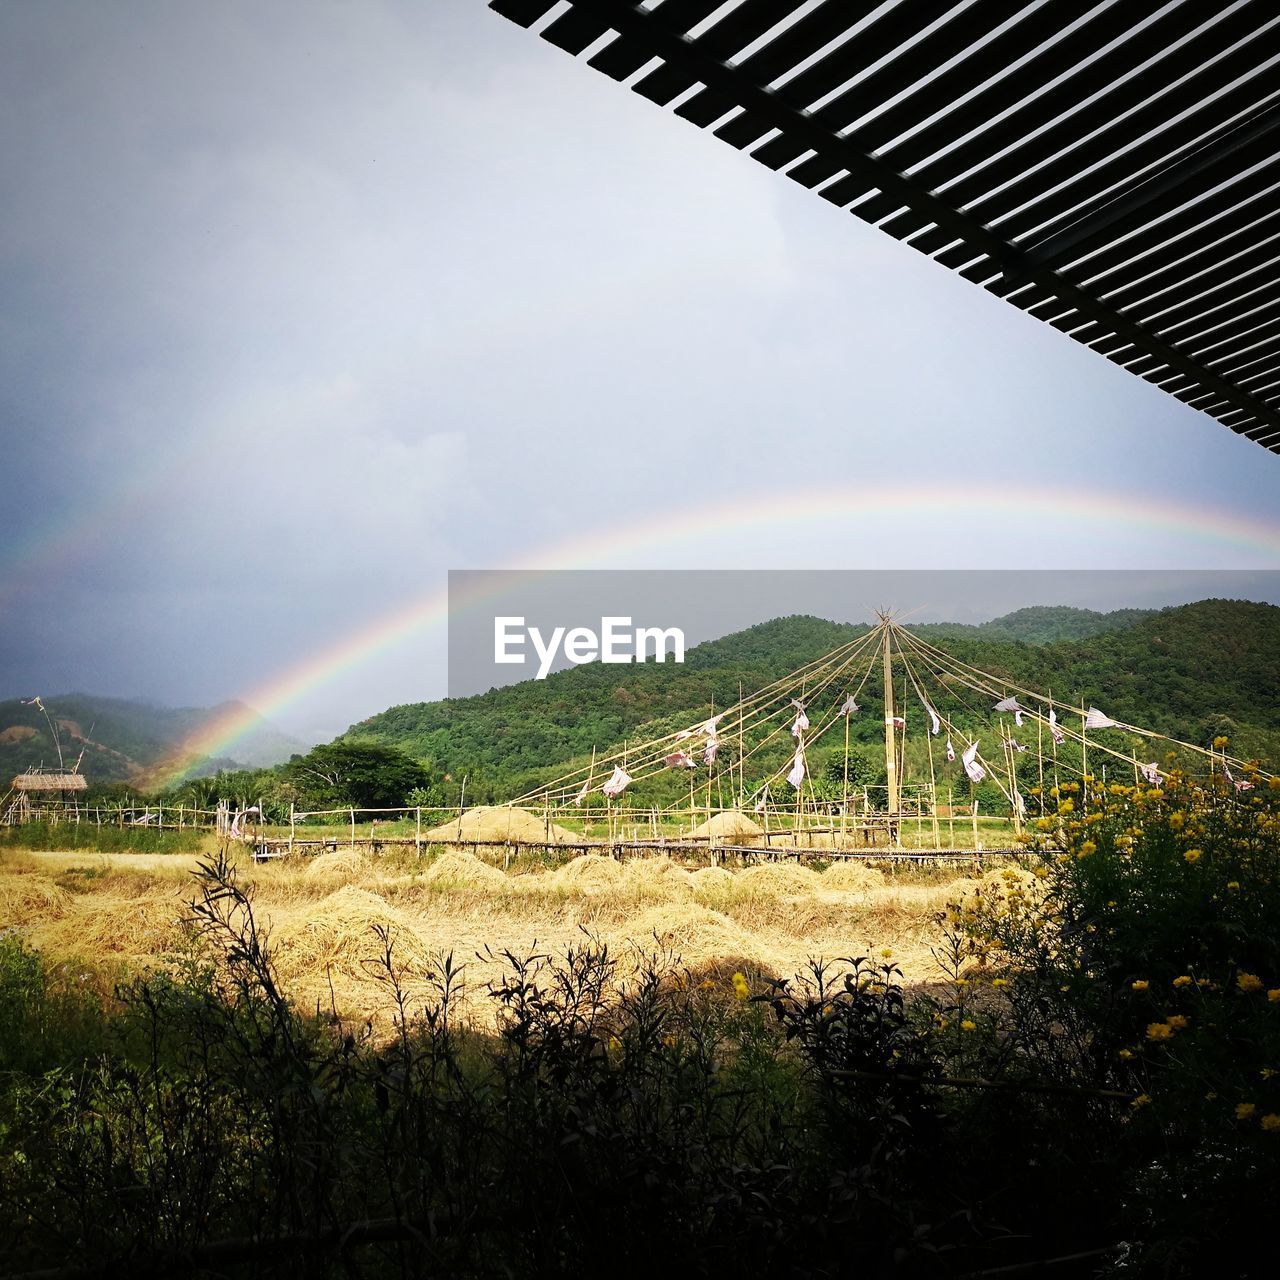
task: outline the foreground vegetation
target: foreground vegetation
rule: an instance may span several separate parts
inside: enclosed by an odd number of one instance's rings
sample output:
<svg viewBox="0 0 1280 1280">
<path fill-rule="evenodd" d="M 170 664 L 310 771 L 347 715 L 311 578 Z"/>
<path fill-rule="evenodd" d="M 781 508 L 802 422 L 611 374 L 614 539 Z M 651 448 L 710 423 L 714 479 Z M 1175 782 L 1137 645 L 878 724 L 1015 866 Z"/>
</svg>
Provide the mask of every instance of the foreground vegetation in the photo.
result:
<svg viewBox="0 0 1280 1280">
<path fill-rule="evenodd" d="M 1029 850 L 1028 867 L 971 884 L 937 920 L 941 981 L 908 990 L 891 961 L 872 954 L 782 981 L 747 964 L 689 966 L 660 946 L 622 951 L 587 935 L 558 955 L 509 949 L 482 997 L 495 1013 L 487 1023 L 468 1012 L 461 957 L 407 954 L 390 925 L 369 934 L 366 969 L 394 1016 L 386 1035 L 338 1013 L 308 1018 L 286 998 L 252 901 L 223 860 L 205 865 L 192 911 L 193 947 L 183 964 L 107 992 L 93 971 L 51 964 L 10 936 L 0 946 L 0 1248 L 14 1270 L 74 1262 L 141 1274 L 198 1269 L 229 1273 L 550 1276 L 608 1269 L 618 1274 L 955 1275 L 1073 1255 L 1063 1274 L 1256 1275 L 1270 1245 L 1269 1210 L 1280 1182 L 1280 790 L 1206 791 L 1173 776 L 1163 787 L 1062 787 Z"/>
</svg>

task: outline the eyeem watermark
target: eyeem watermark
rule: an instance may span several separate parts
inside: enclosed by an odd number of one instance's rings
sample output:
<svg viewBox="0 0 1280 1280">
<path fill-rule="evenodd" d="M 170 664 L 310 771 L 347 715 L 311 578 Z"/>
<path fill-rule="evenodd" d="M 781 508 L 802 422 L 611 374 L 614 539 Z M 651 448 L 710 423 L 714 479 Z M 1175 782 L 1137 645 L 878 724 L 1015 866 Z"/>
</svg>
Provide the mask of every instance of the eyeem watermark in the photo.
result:
<svg viewBox="0 0 1280 1280">
<path fill-rule="evenodd" d="M 575 665 L 598 661 L 605 664 L 643 663 L 651 657 L 658 663 L 666 662 L 669 651 L 674 663 L 684 663 L 685 635 L 680 627 L 633 627 L 631 616 L 602 616 L 599 631 L 586 626 L 553 626 L 546 635 L 538 626 L 528 625 L 523 615 L 501 615 L 494 618 L 494 663 L 499 664 L 527 664 L 531 648 L 539 663 L 534 679 L 546 679 L 561 652 L 568 664 Z"/>
</svg>

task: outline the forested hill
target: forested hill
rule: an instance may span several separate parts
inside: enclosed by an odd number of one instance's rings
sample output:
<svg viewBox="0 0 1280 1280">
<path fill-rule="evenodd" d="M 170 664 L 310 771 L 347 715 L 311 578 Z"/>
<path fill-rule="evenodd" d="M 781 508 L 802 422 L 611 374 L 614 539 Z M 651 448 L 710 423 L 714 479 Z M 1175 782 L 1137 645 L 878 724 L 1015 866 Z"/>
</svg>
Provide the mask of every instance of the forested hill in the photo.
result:
<svg viewBox="0 0 1280 1280">
<path fill-rule="evenodd" d="M 16 699 L 0 701 L 0 783 L 5 787 L 14 775 L 29 768 L 58 769 L 58 747 L 69 769 L 84 752 L 80 770 L 92 783 L 134 782 L 146 777 L 151 767 L 171 756 L 177 747 L 206 725 L 215 722 L 240 705 L 231 703 L 212 708 L 169 708 L 142 701 L 71 692 L 42 699 L 48 718 L 39 708 Z M 308 746 L 261 719 L 236 745 L 236 760 L 209 761 L 206 768 L 271 765 Z"/>
<path fill-rule="evenodd" d="M 1074 704 L 1095 702 L 1116 718 L 1200 742 L 1226 731 L 1240 752 L 1274 760 L 1280 752 L 1280 608 L 1248 602 L 1212 600 L 1157 612 L 1131 611 L 1103 615 L 1068 609 L 1028 609 L 980 626 L 931 624 L 910 628 L 965 662 Z M 722 707 L 790 672 L 868 630 L 809 617 L 788 616 L 689 649 L 684 667 L 651 665 L 624 668 L 587 665 L 468 698 L 394 707 L 354 726 L 342 737 L 397 746 L 445 775 L 469 774 L 475 799 L 504 796 L 549 766 L 682 726 L 712 706 Z M 1093 628 L 1083 639 L 1056 639 L 1083 629 Z M 1030 644 L 1024 635 L 1049 640 Z"/>
</svg>

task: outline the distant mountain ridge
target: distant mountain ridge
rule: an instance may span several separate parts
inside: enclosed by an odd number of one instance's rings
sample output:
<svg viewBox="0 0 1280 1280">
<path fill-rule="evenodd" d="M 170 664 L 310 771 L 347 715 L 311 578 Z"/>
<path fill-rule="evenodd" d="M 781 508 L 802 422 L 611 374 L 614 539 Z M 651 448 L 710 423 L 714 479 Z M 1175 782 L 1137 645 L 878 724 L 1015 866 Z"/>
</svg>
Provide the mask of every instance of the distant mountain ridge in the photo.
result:
<svg viewBox="0 0 1280 1280">
<path fill-rule="evenodd" d="M 1254 602 L 1211 600 L 1157 611 L 1121 610 L 1106 614 L 1064 607 L 1026 608 L 983 624 L 919 624 L 909 628 L 931 643 L 943 644 L 955 657 L 1013 682 L 1052 692 L 1060 702 L 1096 701 L 1115 717 L 1198 743 L 1226 732 L 1238 753 L 1280 762 L 1280 608 Z M 776 619 L 689 649 L 683 667 L 647 665 L 626 668 L 589 664 L 467 698 L 396 706 L 352 726 L 341 738 L 398 747 L 448 777 L 469 776 L 468 794 L 477 800 L 517 793 L 557 768 L 602 750 L 678 728 L 710 706 L 722 707 L 823 655 L 870 629 L 807 616 Z"/>
<path fill-rule="evenodd" d="M 0 701 L 0 784 L 6 785 L 14 775 L 29 768 L 58 769 L 60 744 L 65 766 L 70 769 L 81 756 L 80 772 L 92 783 L 145 783 L 154 767 L 173 757 L 178 749 L 206 726 L 221 720 L 243 705 L 231 702 L 210 708 L 169 708 L 138 699 L 115 698 L 76 692 L 41 698 L 50 718 L 57 727 L 58 741 L 56 745 L 47 720 L 38 707 L 13 699 Z M 220 767 L 260 767 L 278 763 L 298 752 L 305 752 L 311 744 L 290 736 L 262 718 L 236 744 L 234 757 L 205 762 L 196 773 Z"/>
</svg>

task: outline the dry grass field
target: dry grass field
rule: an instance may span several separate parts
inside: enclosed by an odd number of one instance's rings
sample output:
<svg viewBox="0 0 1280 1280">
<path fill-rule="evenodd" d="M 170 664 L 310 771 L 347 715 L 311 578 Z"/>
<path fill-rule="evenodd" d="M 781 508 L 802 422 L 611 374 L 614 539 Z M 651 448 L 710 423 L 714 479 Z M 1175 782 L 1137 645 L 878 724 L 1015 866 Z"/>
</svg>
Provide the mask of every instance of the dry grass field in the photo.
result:
<svg viewBox="0 0 1280 1280">
<path fill-rule="evenodd" d="M 736 869 L 680 865 L 663 856 L 620 862 L 596 855 L 579 856 L 559 866 L 503 870 L 463 849 L 444 847 L 427 859 L 371 857 L 346 851 L 255 866 L 246 857 L 237 869 L 241 884 L 251 886 L 256 915 L 268 926 L 276 968 L 286 989 L 303 1006 L 385 1021 L 389 996 L 372 963 L 380 948 L 372 926 L 387 925 L 411 983 L 446 952 L 465 965 L 465 987 L 473 994 L 499 973 L 501 952 L 561 951 L 590 932 L 625 955 L 661 948 L 676 954 L 690 969 L 794 974 L 811 958 L 890 954 L 909 982 L 927 982 L 939 976 L 932 954 L 935 914 L 974 883 L 953 867 L 882 869 L 844 862 L 819 871 L 787 861 Z M 184 920 L 197 889 L 195 855 L 65 853 L 8 851 L 0 856 L 0 929 L 15 929 L 49 956 L 133 972 L 174 962 L 188 945 Z"/>
</svg>

